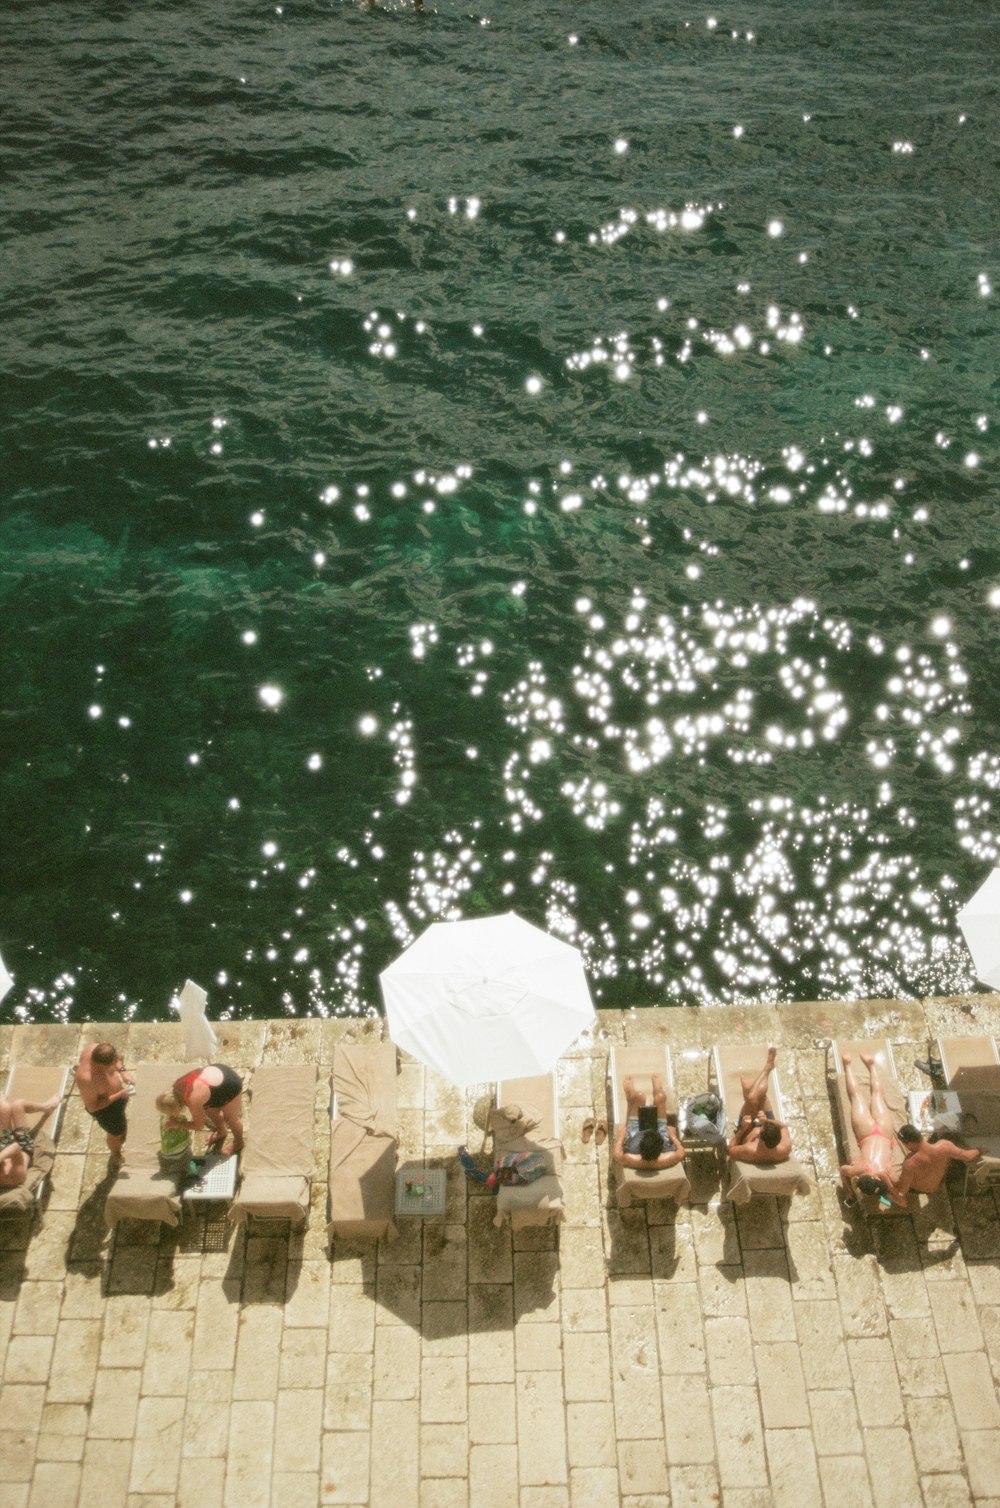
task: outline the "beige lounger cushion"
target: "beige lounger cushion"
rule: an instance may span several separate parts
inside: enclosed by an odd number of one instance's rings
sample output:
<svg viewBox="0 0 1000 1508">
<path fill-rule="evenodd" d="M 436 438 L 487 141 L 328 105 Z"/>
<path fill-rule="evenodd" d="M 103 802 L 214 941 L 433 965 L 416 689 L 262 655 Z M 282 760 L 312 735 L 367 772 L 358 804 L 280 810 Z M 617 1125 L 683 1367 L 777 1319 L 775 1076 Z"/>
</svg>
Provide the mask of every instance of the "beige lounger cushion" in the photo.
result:
<svg viewBox="0 0 1000 1508">
<path fill-rule="evenodd" d="M 565 1219 L 562 1188 L 559 1175 L 564 1159 L 564 1149 L 557 1133 L 556 1089 L 554 1075 L 548 1074 L 506 1081 L 497 1086 L 498 1103 L 490 1113 L 489 1128 L 492 1133 L 494 1158 L 517 1151 L 542 1151 L 546 1157 L 550 1170 L 527 1185 L 503 1185 L 497 1192 L 494 1225 L 510 1224 L 513 1229 L 560 1223 Z"/>
<path fill-rule="evenodd" d="M 986 1036 L 971 1036 L 956 1038 L 939 1038 L 937 1042 L 937 1054 L 942 1064 L 947 1086 L 960 1094 L 982 1092 L 1000 1093 L 1000 1064 L 994 1039 Z"/>
<path fill-rule="evenodd" d="M 37 1190 L 54 1167 L 56 1147 L 51 1132 L 54 1126 L 57 1135 L 61 1117 L 61 1108 L 53 1115 L 43 1116 L 38 1113 L 28 1116 L 29 1129 L 33 1130 L 35 1144 L 32 1160 L 25 1183 L 18 1187 L 0 1191 L 0 1214 L 22 1214 L 32 1211 Z M 64 1067 L 40 1067 L 17 1064 L 10 1072 L 5 1093 L 9 1099 L 21 1099 L 36 1103 L 43 1103 L 55 1094 L 64 1091 L 68 1073 Z"/>
<path fill-rule="evenodd" d="M 612 1048 L 609 1067 L 614 1091 L 612 1104 L 621 1107 L 615 1113 L 624 1116 L 626 1103 L 622 1081 L 632 1075 L 636 1088 L 645 1092 L 648 1103 L 652 1103 L 652 1075 L 658 1075 L 664 1079 L 668 1117 L 676 1117 L 678 1106 L 676 1091 L 672 1078 L 669 1050 L 665 1043 Z M 687 1200 L 690 1194 L 690 1184 L 683 1162 L 662 1170 L 625 1169 L 611 1159 L 611 1166 L 616 1185 L 616 1201 L 620 1208 L 628 1208 L 634 1199 L 655 1199 L 672 1198 L 679 1202 Z M 611 1132 L 612 1145 L 618 1127 L 612 1127 Z"/>
<path fill-rule="evenodd" d="M 871 1055 L 877 1063 L 886 1106 L 890 1113 L 893 1129 L 897 1132 L 909 1120 L 904 1094 L 895 1076 L 891 1049 L 885 1039 L 866 1039 L 858 1041 L 839 1040 L 836 1044 L 838 1055 L 846 1049 L 852 1053 L 852 1070 L 857 1086 L 866 1100 L 869 1089 L 868 1067 L 861 1061 L 860 1053 L 864 1052 Z M 860 1150 L 852 1128 L 850 1101 L 843 1072 L 837 1072 L 835 1079 L 835 1101 L 841 1137 L 849 1163 L 859 1158 Z M 858 1194 L 859 1203 L 866 1213 L 874 1215 L 902 1215 L 919 1211 L 919 1203 L 915 1195 L 910 1194 L 906 1211 L 893 1204 L 888 1210 L 880 1205 L 877 1197 Z M 897 1140 L 891 1153 L 890 1170 L 898 1177 L 904 1158 L 902 1147 Z"/>
<path fill-rule="evenodd" d="M 801 1163 L 793 1154 L 783 1163 L 758 1165 L 728 1158 L 729 1180 L 726 1199 L 741 1206 L 748 1203 L 754 1194 L 786 1196 L 810 1191 L 811 1183 Z M 767 1054 L 767 1045 L 742 1044 L 733 1046 L 717 1046 L 714 1050 L 719 1092 L 725 1106 L 727 1119 L 731 1129 L 737 1123 L 743 1103 L 741 1076 L 756 1077 L 764 1065 Z M 775 1107 L 782 1104 L 776 1071 L 771 1073 L 769 1081 L 769 1093 L 765 1108 L 777 1114 Z"/>
<path fill-rule="evenodd" d="M 328 1237 L 397 1237 L 398 1231 L 395 1221 L 395 1180 L 397 1156 L 397 1126 L 396 1093 L 397 1055 L 395 1044 L 387 1041 L 378 1045 L 334 1048 L 333 1085 L 337 1113 L 331 1124 Z"/>
<path fill-rule="evenodd" d="M 106 1201 L 105 1218 L 112 1226 L 122 1219 L 153 1220 L 175 1227 L 180 1216 L 179 1172 L 169 1173 L 162 1168 L 159 1159 L 160 1133 L 160 1114 L 155 1105 L 155 1098 L 195 1065 L 140 1065 L 134 1069 L 136 1092 L 126 1106 L 128 1130 L 123 1152 L 123 1163 Z"/>
<path fill-rule="evenodd" d="M 308 1220 L 310 1181 L 313 1169 L 314 1118 L 316 1066 L 302 1065 L 263 1065 L 254 1072 L 249 1103 L 246 1147 L 241 1159 L 242 1183 L 229 1214 L 230 1220 L 239 1221 L 250 1215 L 266 1219 L 285 1219 L 300 1225 Z"/>
<path fill-rule="evenodd" d="M 990 1037 L 962 1037 L 937 1040 L 938 1055 L 942 1062 L 948 1087 L 959 1093 L 963 1115 L 963 1137 L 967 1144 L 982 1149 L 983 1157 L 968 1168 L 972 1184 L 992 1182 L 1000 1177 L 1000 1062 L 996 1040 Z"/>
</svg>

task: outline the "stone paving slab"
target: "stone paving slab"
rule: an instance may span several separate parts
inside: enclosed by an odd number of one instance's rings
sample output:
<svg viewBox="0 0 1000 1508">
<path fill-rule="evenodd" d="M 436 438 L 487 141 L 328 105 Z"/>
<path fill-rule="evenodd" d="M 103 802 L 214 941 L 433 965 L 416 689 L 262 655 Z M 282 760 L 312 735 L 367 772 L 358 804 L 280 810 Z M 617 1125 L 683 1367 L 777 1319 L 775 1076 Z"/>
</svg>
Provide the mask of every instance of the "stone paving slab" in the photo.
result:
<svg viewBox="0 0 1000 1508">
<path fill-rule="evenodd" d="M 1000 1034 L 1000 996 L 973 995 L 915 1002 L 878 1001 L 603 1013 L 558 1064 L 567 1221 L 560 1229 L 497 1230 L 490 1196 L 465 1181 L 453 1158 L 458 1139 L 480 1148 L 490 1085 L 458 1092 L 403 1054 L 398 1081 L 402 1157 L 448 1169 L 447 1209 L 441 1218 L 403 1220 L 398 1242 L 325 1242 L 329 1074 L 335 1044 L 379 1039 L 380 1020 L 221 1022 L 219 1057 L 249 1075 L 259 1062 L 318 1063 L 314 1180 L 308 1229 L 292 1234 L 232 1227 L 218 1210 L 189 1214 L 176 1230 L 124 1221 L 111 1236 L 101 1218 L 110 1182 L 103 1136 L 72 1095 L 49 1199 L 38 1221 L 0 1220 L 0 1508 L 154 1505 L 415 1508 L 689 1508 L 842 1508 L 1000 1508 L 1000 1213 L 996 1192 L 962 1198 L 959 1183 L 924 1203 L 918 1217 L 880 1222 L 845 1218 L 836 1191 L 837 1145 L 825 1072 L 830 1037 L 889 1036 L 905 1085 L 925 1085 L 914 1065 L 937 1034 Z M 705 1088 L 713 1042 L 774 1041 L 797 1153 L 818 1180 L 809 1195 L 734 1209 L 723 1200 L 715 1158 L 691 1152 L 692 1203 L 653 1202 L 618 1211 L 609 1182 L 608 1148 L 579 1140 L 584 1118 L 606 1115 L 608 1044 L 669 1041 L 682 1096 Z M 73 1062 L 84 1042 L 111 1036 L 134 1062 L 178 1060 L 180 1027 L 169 1023 L 0 1026 L 0 1071 L 13 1061 Z"/>
</svg>

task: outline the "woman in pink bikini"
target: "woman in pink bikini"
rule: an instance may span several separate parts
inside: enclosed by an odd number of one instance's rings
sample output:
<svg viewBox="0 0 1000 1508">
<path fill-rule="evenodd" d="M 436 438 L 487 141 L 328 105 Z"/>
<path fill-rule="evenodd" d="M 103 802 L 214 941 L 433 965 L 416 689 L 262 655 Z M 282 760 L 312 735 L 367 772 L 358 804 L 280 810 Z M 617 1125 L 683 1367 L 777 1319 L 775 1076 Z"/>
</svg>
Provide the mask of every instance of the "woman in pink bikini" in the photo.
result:
<svg viewBox="0 0 1000 1508">
<path fill-rule="evenodd" d="M 861 1059 L 869 1070 L 869 1106 L 865 1106 L 853 1076 L 851 1052 L 844 1050 L 841 1055 L 846 1086 L 851 1102 L 852 1129 L 859 1146 L 858 1160 L 840 1167 L 840 1176 L 846 1192 L 845 1204 L 849 1209 L 857 1205 L 857 1192 L 882 1196 L 905 1209 L 907 1202 L 906 1197 L 899 1194 L 891 1170 L 892 1154 L 898 1143 L 892 1128 L 891 1115 L 884 1101 L 877 1064 L 870 1054 L 860 1053 Z"/>
<path fill-rule="evenodd" d="M 228 1129 L 233 1135 L 232 1152 L 239 1152 L 245 1143 L 241 1116 L 242 1080 L 235 1070 L 224 1064 L 214 1064 L 185 1074 L 173 1084 L 173 1088 L 182 1103 L 190 1110 L 193 1130 L 203 1130 L 207 1119 L 214 1131 L 209 1140 L 209 1148 L 222 1151 Z"/>
</svg>

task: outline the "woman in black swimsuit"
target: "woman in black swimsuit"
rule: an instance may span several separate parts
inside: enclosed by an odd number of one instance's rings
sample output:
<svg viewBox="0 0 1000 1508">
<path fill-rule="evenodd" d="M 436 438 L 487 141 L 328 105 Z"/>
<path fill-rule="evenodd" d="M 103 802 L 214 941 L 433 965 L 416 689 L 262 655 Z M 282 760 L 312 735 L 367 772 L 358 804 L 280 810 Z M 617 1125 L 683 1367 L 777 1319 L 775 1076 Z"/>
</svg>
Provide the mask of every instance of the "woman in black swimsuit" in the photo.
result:
<svg viewBox="0 0 1000 1508">
<path fill-rule="evenodd" d="M 213 1064 L 186 1074 L 176 1081 L 173 1086 L 178 1096 L 190 1110 L 193 1128 L 199 1130 L 203 1129 L 207 1120 L 214 1130 L 209 1142 L 209 1148 L 222 1150 L 228 1129 L 233 1135 L 232 1152 L 239 1152 L 245 1143 L 241 1116 L 242 1078 L 230 1067 L 223 1064 Z"/>
</svg>

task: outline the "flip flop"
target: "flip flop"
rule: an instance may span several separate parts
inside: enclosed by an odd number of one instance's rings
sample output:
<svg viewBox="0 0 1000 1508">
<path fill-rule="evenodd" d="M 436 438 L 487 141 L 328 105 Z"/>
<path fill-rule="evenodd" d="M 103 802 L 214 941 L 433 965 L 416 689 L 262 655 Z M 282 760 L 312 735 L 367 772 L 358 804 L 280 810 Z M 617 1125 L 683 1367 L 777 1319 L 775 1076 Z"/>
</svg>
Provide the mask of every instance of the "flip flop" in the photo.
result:
<svg viewBox="0 0 1000 1508">
<path fill-rule="evenodd" d="M 588 1117 L 583 1123 L 581 1139 L 584 1144 L 589 1143 L 593 1136 L 595 1128 L 595 1121 L 593 1117 Z"/>
<path fill-rule="evenodd" d="M 597 1122 L 595 1130 L 595 1144 L 600 1147 L 606 1141 L 608 1134 L 608 1126 L 606 1120 L 601 1120 Z"/>
</svg>

